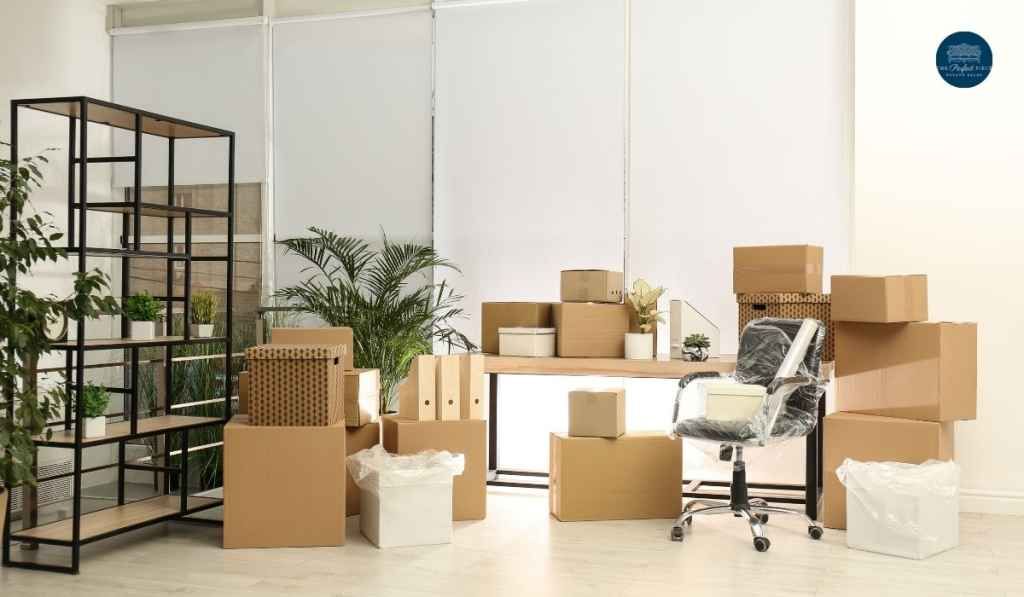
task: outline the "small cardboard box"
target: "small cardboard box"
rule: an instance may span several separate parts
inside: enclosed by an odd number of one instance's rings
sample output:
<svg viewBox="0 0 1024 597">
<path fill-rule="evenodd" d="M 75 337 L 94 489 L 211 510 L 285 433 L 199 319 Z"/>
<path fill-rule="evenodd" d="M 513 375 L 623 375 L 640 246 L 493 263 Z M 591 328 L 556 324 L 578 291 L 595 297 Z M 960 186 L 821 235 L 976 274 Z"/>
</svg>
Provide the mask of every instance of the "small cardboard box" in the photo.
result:
<svg viewBox="0 0 1024 597">
<path fill-rule="evenodd" d="M 550 511 L 559 521 L 618 520 L 677 517 L 681 513 L 682 447 L 681 439 L 671 439 L 661 432 L 629 433 L 615 439 L 571 437 L 565 434 L 550 434 Z"/>
<path fill-rule="evenodd" d="M 594 269 L 590 270 L 565 270 L 561 272 L 560 297 L 562 302 L 583 302 L 622 303 L 624 295 L 624 277 L 622 272 Z"/>
<path fill-rule="evenodd" d="M 346 457 L 365 449 L 368 449 L 380 443 L 380 422 L 374 422 L 358 427 L 346 427 Z M 346 471 L 346 516 L 360 515 L 361 493 L 350 473 Z"/>
<path fill-rule="evenodd" d="M 836 329 L 836 408 L 841 411 L 934 421 L 974 420 L 977 412 L 977 326 L 973 323 L 916 322 L 901 324 L 884 324 L 837 322 Z"/>
<path fill-rule="evenodd" d="M 435 357 L 436 367 L 435 383 L 436 415 L 437 419 L 445 421 L 454 420 L 459 420 L 461 416 L 460 366 L 458 355 L 443 355 Z"/>
<path fill-rule="evenodd" d="M 377 421 L 379 417 L 380 405 L 380 381 L 378 369 L 358 369 L 350 371 L 345 371 L 344 394 L 344 403 L 345 419 L 347 427 L 360 427 Z"/>
<path fill-rule="evenodd" d="M 562 357 L 596 357 L 623 358 L 625 354 L 625 333 L 630 332 L 630 308 L 623 304 L 573 303 L 559 303 L 553 307 L 554 323 L 557 330 L 557 356 Z"/>
<path fill-rule="evenodd" d="M 928 316 L 927 276 L 923 275 L 881 276 L 861 276 L 844 275 L 831 277 L 831 318 L 835 321 L 889 323 L 926 321 Z"/>
<path fill-rule="evenodd" d="M 950 460 L 954 454 L 954 441 L 953 424 L 904 419 L 840 412 L 824 417 L 823 473 L 824 477 L 824 526 L 835 529 L 846 529 L 846 490 L 836 475 L 836 470 L 847 457 L 863 462 L 876 461 L 886 461 L 919 464 L 931 459 Z"/>
<path fill-rule="evenodd" d="M 332 425 L 344 419 L 343 388 L 344 376 L 339 368 L 345 347 L 341 345 L 311 345 L 266 344 L 248 348 L 246 354 L 250 375 L 248 414 L 250 424 L 258 426 L 323 426 Z"/>
<path fill-rule="evenodd" d="M 736 294 L 738 306 L 738 329 L 741 337 L 744 329 L 750 321 L 767 317 L 793 319 L 811 318 L 821 321 L 827 328 L 822 360 L 826 362 L 834 361 L 835 355 L 834 329 L 835 325 L 831 316 L 831 298 L 829 294 L 789 293 L 759 293 L 755 294 Z"/>
<path fill-rule="evenodd" d="M 354 370 L 354 342 L 352 329 L 348 327 L 327 327 L 325 328 L 273 328 L 271 332 L 271 344 L 292 344 L 296 345 L 309 344 L 340 344 L 345 346 L 343 365 L 343 370 Z"/>
<path fill-rule="evenodd" d="M 607 390 L 578 390 L 569 392 L 569 421 L 568 434 L 573 437 L 591 437 L 616 438 L 625 434 L 625 391 L 621 389 L 609 389 Z"/>
<path fill-rule="evenodd" d="M 502 356 L 545 357 L 555 356 L 556 350 L 556 328 L 501 327 L 499 331 L 499 347 L 498 354 Z"/>
<path fill-rule="evenodd" d="M 484 356 L 480 354 L 465 354 L 459 356 L 460 370 L 460 419 L 477 420 L 484 419 Z"/>
<path fill-rule="evenodd" d="M 399 389 L 399 414 L 404 418 L 415 420 L 433 420 L 437 419 L 436 392 L 436 364 L 434 355 L 420 355 L 414 358 L 407 377 Z"/>
<path fill-rule="evenodd" d="M 243 371 L 238 374 L 238 405 L 237 414 L 248 414 L 249 392 L 249 371 Z"/>
<path fill-rule="evenodd" d="M 341 421 L 331 426 L 307 427 L 252 426 L 245 415 L 237 415 L 224 428 L 224 513 L 223 548 L 270 548 L 340 546 L 345 544 L 346 476 L 346 429 Z"/>
<path fill-rule="evenodd" d="M 499 327 L 524 327 L 541 328 L 552 327 L 552 303 L 532 302 L 484 302 L 481 308 L 481 352 L 491 354 L 499 354 Z"/>
<path fill-rule="evenodd" d="M 822 293 L 823 247 L 808 245 L 780 245 L 778 246 L 759 246 L 733 247 L 733 285 L 735 294 L 777 292 Z"/>
<path fill-rule="evenodd" d="M 382 443 L 386 451 L 397 454 L 412 454 L 431 449 L 463 454 L 465 458 L 465 468 L 463 474 L 454 478 L 453 510 L 453 520 L 482 520 L 486 517 L 487 433 L 486 422 L 481 420 L 435 421 L 418 421 L 385 415 L 382 420 Z"/>
</svg>

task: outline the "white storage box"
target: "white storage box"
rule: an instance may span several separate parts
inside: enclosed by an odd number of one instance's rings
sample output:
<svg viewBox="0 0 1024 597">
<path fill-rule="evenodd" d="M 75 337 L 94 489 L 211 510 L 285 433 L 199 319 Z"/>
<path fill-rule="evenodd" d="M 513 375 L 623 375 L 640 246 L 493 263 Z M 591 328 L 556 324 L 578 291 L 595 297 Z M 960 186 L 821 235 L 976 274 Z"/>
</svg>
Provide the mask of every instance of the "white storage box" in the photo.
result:
<svg viewBox="0 0 1024 597">
<path fill-rule="evenodd" d="M 766 388 L 756 384 L 724 383 L 709 383 L 702 384 L 706 395 L 706 409 L 705 418 L 714 421 L 749 421 L 763 411 L 767 393 Z"/>
<path fill-rule="evenodd" d="M 553 357 L 555 353 L 556 328 L 503 327 L 498 329 L 499 337 L 499 356 Z"/>
<path fill-rule="evenodd" d="M 463 454 L 451 454 L 447 452 L 425 451 L 414 455 L 400 456 L 391 455 L 379 444 L 349 456 L 347 460 L 348 469 L 361 492 L 360 529 L 367 538 L 379 548 L 450 543 L 452 534 L 453 477 L 463 473 L 465 461 Z"/>
<path fill-rule="evenodd" d="M 958 546 L 959 541 L 959 467 L 954 462 L 928 461 L 919 465 L 890 462 L 862 462 L 846 459 L 836 472 L 847 491 L 847 545 L 851 548 L 916 559 L 922 559 Z"/>
</svg>

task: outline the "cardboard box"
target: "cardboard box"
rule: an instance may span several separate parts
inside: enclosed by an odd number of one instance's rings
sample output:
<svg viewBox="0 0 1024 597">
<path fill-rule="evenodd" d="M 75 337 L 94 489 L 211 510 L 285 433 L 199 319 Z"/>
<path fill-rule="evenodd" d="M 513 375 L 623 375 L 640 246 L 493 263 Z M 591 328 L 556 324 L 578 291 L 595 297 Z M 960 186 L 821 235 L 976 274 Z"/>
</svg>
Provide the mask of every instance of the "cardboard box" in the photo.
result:
<svg viewBox="0 0 1024 597">
<path fill-rule="evenodd" d="M 630 331 L 630 308 L 623 304 L 573 303 L 561 303 L 554 305 L 553 312 L 554 323 L 557 330 L 557 353 L 559 357 L 596 357 L 623 358 L 625 354 L 624 334 Z"/>
<path fill-rule="evenodd" d="M 433 355 L 418 355 L 413 361 L 406 379 L 399 388 L 399 412 L 402 417 L 415 420 L 433 420 L 437 418 L 436 395 L 436 363 Z"/>
<path fill-rule="evenodd" d="M 545 357 L 553 357 L 556 353 L 556 328 L 547 328 L 501 327 L 499 331 L 499 345 L 498 354 L 502 356 Z"/>
<path fill-rule="evenodd" d="M 378 369 L 358 369 L 344 372 L 345 379 L 344 386 L 344 408 L 346 425 L 350 427 L 358 427 L 376 422 L 379 418 L 380 406 L 380 382 Z"/>
<path fill-rule="evenodd" d="M 561 272 L 560 297 L 562 302 L 583 302 L 622 303 L 624 295 L 624 277 L 622 272 L 591 269 L 593 270 L 565 270 Z"/>
<path fill-rule="evenodd" d="M 470 420 L 484 419 L 484 356 L 480 354 L 465 354 L 459 356 L 460 370 L 460 418 Z"/>
<path fill-rule="evenodd" d="M 269 548 L 339 546 L 345 544 L 346 474 L 346 429 L 342 422 L 326 427 L 298 427 L 252 426 L 245 415 L 237 415 L 224 428 L 224 511 L 223 548 Z"/>
<path fill-rule="evenodd" d="M 248 414 L 251 425 L 286 426 L 321 426 L 332 425 L 344 419 L 344 377 L 340 368 L 341 358 L 345 348 L 343 345 L 306 345 L 266 344 L 247 348 L 246 355 L 250 376 Z"/>
<path fill-rule="evenodd" d="M 348 327 L 328 327 L 324 328 L 273 328 L 271 332 L 271 344 L 339 344 L 345 346 L 343 365 L 343 370 L 354 370 L 354 341 L 352 329 Z"/>
<path fill-rule="evenodd" d="M 812 318 L 821 321 L 827 328 L 822 359 L 825 363 L 835 360 L 835 324 L 831 315 L 831 298 L 829 294 L 791 293 L 759 293 L 755 294 L 736 294 L 738 306 L 738 327 L 740 338 L 746 325 L 752 320 L 766 317 L 794 319 Z"/>
<path fill-rule="evenodd" d="M 238 374 L 238 405 L 237 414 L 248 414 L 249 392 L 249 371 L 243 371 Z"/>
<path fill-rule="evenodd" d="M 616 438 L 625 434 L 625 391 L 621 389 L 610 389 L 606 390 L 578 390 L 569 392 L 569 435 L 575 437 L 593 437 Z"/>
<path fill-rule="evenodd" d="M 858 276 L 844 275 L 831 277 L 831 318 L 836 321 L 888 323 L 926 321 L 928 316 L 927 276 L 923 275 L 885 276 Z"/>
<path fill-rule="evenodd" d="M 823 472 L 824 476 L 824 526 L 835 529 L 846 529 L 846 491 L 835 472 L 844 459 L 849 458 L 860 461 L 886 461 L 919 464 L 930 459 L 949 460 L 954 457 L 954 443 L 953 424 L 875 416 L 851 413 L 835 413 L 824 418 Z"/>
<path fill-rule="evenodd" d="M 550 434 L 550 511 L 559 521 L 616 520 L 677 517 L 681 513 L 682 440 L 670 438 L 663 432 L 629 433 L 617 439 L 571 437 L 565 434 Z"/>
<path fill-rule="evenodd" d="M 346 427 L 346 457 L 355 453 L 371 447 L 380 443 L 380 422 L 373 422 L 360 427 Z M 346 467 L 346 516 L 360 515 L 361 492 Z"/>
<path fill-rule="evenodd" d="M 454 479 L 453 520 L 483 520 L 486 516 L 487 434 L 486 422 L 481 420 L 435 421 L 417 421 L 385 415 L 382 420 L 382 442 L 386 451 L 397 454 L 412 454 L 431 449 L 463 454 L 465 458 L 465 471 Z"/>
<path fill-rule="evenodd" d="M 761 246 L 733 247 L 733 289 L 735 294 L 778 292 L 822 293 L 823 247 L 808 245 L 780 245 L 778 246 Z"/>
<path fill-rule="evenodd" d="M 436 367 L 435 383 L 436 419 L 445 421 L 459 420 L 461 416 L 461 408 L 460 404 L 461 394 L 459 374 L 460 370 L 459 355 L 443 355 L 435 357 Z"/>
<path fill-rule="evenodd" d="M 498 354 L 499 348 L 499 340 L 498 329 L 502 327 L 524 327 L 541 328 L 552 327 L 552 303 L 524 302 L 484 302 L 481 307 L 481 351 L 490 354 Z"/>
<path fill-rule="evenodd" d="M 367 539 L 376 546 L 383 549 L 395 547 L 444 544 L 451 543 L 452 531 L 453 483 L 450 477 L 443 483 L 408 484 L 399 486 L 376 487 L 376 492 L 361 489 L 363 509 L 360 519 L 360 530 Z M 368 481 L 372 483 L 377 477 L 371 477 Z"/>
<path fill-rule="evenodd" d="M 977 326 L 973 323 L 946 323 L 918 322 L 902 324 L 883 324 L 836 322 L 837 373 L 836 410 L 932 421 L 972 420 L 977 417 Z"/>
</svg>

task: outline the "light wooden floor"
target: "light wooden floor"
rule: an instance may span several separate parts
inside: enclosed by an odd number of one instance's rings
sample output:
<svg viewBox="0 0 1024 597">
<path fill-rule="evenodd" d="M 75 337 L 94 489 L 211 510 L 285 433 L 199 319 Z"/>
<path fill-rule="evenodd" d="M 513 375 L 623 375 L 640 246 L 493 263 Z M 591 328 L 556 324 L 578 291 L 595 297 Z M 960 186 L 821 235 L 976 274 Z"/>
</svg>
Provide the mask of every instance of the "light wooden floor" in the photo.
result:
<svg viewBox="0 0 1024 597">
<path fill-rule="evenodd" d="M 95 544 L 84 549 L 82 574 L 78 577 L 8 569 L 0 571 L 0 595 L 110 596 L 133 595 L 326 595 L 378 597 L 435 595 L 458 596 L 563 597 L 733 595 L 853 595 L 861 597 L 880 595 L 1024 595 L 1024 517 L 962 516 L 960 548 L 924 561 L 912 561 L 846 549 L 842 532 L 827 531 L 822 542 L 811 541 L 799 520 L 773 516 L 769 527 L 772 549 L 763 555 L 752 550 L 747 525 L 731 517 L 700 518 L 683 545 L 668 542 L 668 520 L 585 523 L 560 523 L 548 517 L 546 492 L 491 489 L 488 520 L 474 523 L 457 523 L 453 545 L 378 551 L 359 535 L 357 518 L 350 518 L 347 547 L 294 550 L 221 550 L 219 528 L 175 523 Z"/>
</svg>

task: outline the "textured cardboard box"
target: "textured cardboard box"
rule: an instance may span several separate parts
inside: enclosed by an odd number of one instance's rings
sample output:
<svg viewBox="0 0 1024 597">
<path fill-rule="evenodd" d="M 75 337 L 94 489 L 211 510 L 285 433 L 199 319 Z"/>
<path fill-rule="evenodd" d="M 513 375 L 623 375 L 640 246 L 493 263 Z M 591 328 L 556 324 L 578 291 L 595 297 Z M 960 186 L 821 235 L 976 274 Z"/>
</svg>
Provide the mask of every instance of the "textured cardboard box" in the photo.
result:
<svg viewBox="0 0 1024 597">
<path fill-rule="evenodd" d="M 826 362 L 835 360 L 835 324 L 831 315 L 831 298 L 829 294 L 791 293 L 758 293 L 754 294 L 736 294 L 738 306 L 738 329 L 741 338 L 744 327 L 752 320 L 766 317 L 796 319 L 812 318 L 821 321 L 827 328 L 822 360 Z"/>
<path fill-rule="evenodd" d="M 438 420 L 459 420 L 461 416 L 460 364 L 458 355 L 442 355 L 435 357 L 436 364 L 435 387 L 435 397 L 437 402 L 436 415 Z"/>
<path fill-rule="evenodd" d="M 571 437 L 565 434 L 550 434 L 550 511 L 559 521 L 618 520 L 677 517 L 681 513 L 682 440 L 672 440 L 663 432 L 630 433 L 616 439 Z"/>
<path fill-rule="evenodd" d="M 418 421 L 385 415 L 382 420 L 382 443 L 386 451 L 397 454 L 412 454 L 431 449 L 465 454 L 465 468 L 463 474 L 454 478 L 453 511 L 453 520 L 483 520 L 486 516 L 487 431 L 485 420 L 433 421 Z"/>
<path fill-rule="evenodd" d="M 341 345 L 304 345 L 266 344 L 248 348 L 246 354 L 250 375 L 248 414 L 251 425 L 286 426 L 322 426 L 331 425 L 344 419 L 343 377 L 340 364 L 345 347 Z"/>
<path fill-rule="evenodd" d="M 901 324 L 888 324 L 836 322 L 836 408 L 841 411 L 932 421 L 971 420 L 977 417 L 977 326 L 973 323 L 916 322 Z"/>
<path fill-rule="evenodd" d="M 481 352 L 491 354 L 499 354 L 499 340 L 498 329 L 502 327 L 518 327 L 541 328 L 552 327 L 552 303 L 540 302 L 484 302 L 481 307 Z"/>
<path fill-rule="evenodd" d="M 562 357 L 595 357 L 624 358 L 624 336 L 630 329 L 630 308 L 623 304 L 573 303 L 555 304 L 553 310 L 554 322 L 557 332 L 557 356 Z"/>
<path fill-rule="evenodd" d="M 824 526 L 834 529 L 846 529 L 846 490 L 834 472 L 846 458 L 862 461 L 887 461 L 919 464 L 929 459 L 950 460 L 954 455 L 954 424 L 893 418 L 842 412 L 829 415 L 824 419 L 823 482 L 824 503 L 823 510 Z"/>
<path fill-rule="evenodd" d="M 783 292 L 822 293 L 823 247 L 807 245 L 780 245 L 776 246 L 761 246 L 733 247 L 733 290 L 735 294 L 773 292 Z"/>
<path fill-rule="evenodd" d="M 928 319 L 927 277 L 923 275 L 881 276 L 859 276 L 844 275 L 831 277 L 831 293 L 832 297 L 831 318 L 836 321 L 887 323 L 924 321 Z"/>
<path fill-rule="evenodd" d="M 592 437 L 617 438 L 625 433 L 625 389 L 608 389 L 606 390 L 578 390 L 569 392 L 569 435 L 575 437 Z"/>
<path fill-rule="evenodd" d="M 345 350 L 343 362 L 343 370 L 354 370 L 354 341 L 352 329 L 347 327 L 327 327 L 325 328 L 273 328 L 271 332 L 271 344 L 340 344 L 345 346 Z"/>
<path fill-rule="evenodd" d="M 374 422 L 358 427 L 346 427 L 346 457 L 355 453 L 371 447 L 380 443 L 380 422 Z M 346 466 L 346 516 L 360 515 L 361 492 L 348 471 Z"/>
<path fill-rule="evenodd" d="M 344 372 L 344 408 L 346 425 L 350 427 L 358 427 L 378 421 L 380 409 L 380 382 L 378 369 L 357 369 Z"/>
<path fill-rule="evenodd" d="M 269 548 L 338 546 L 345 544 L 346 476 L 346 429 L 340 420 L 336 425 L 321 427 L 250 426 L 247 416 L 237 415 L 224 428 L 224 513 L 223 546 L 227 548 Z"/>
<path fill-rule="evenodd" d="M 399 414 L 404 418 L 416 420 L 433 420 L 437 419 L 436 392 L 436 364 L 434 355 L 418 355 L 413 361 L 406 379 L 399 388 Z"/>
<path fill-rule="evenodd" d="M 465 354 L 459 356 L 460 370 L 460 419 L 475 420 L 484 419 L 484 356 L 480 354 Z"/>
<path fill-rule="evenodd" d="M 565 270 L 561 272 L 560 296 L 562 302 L 585 302 L 622 303 L 624 295 L 624 277 L 622 272 L 603 270 Z"/>
</svg>

